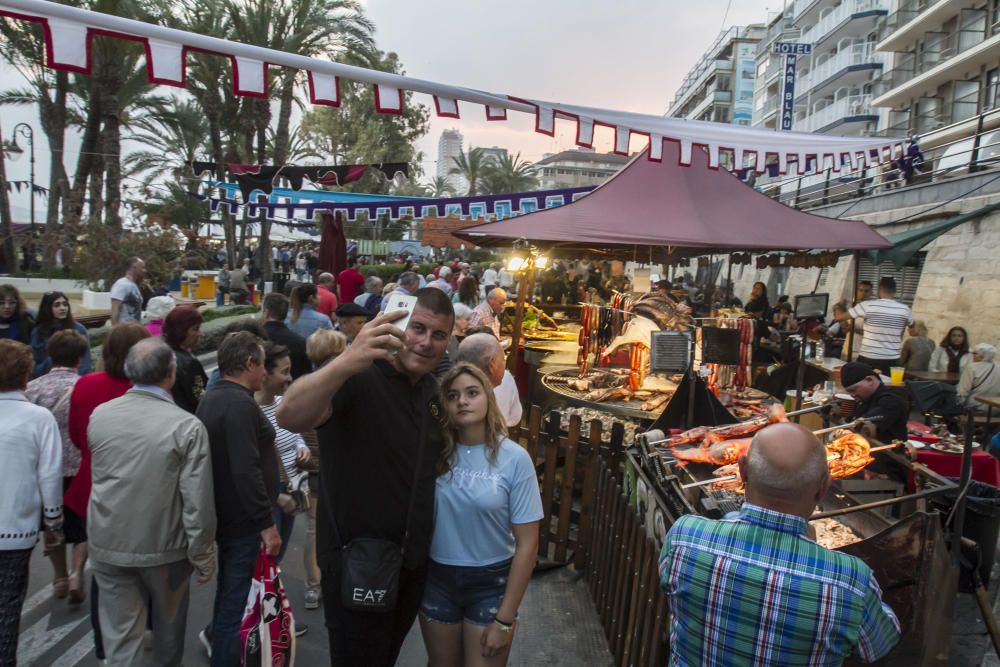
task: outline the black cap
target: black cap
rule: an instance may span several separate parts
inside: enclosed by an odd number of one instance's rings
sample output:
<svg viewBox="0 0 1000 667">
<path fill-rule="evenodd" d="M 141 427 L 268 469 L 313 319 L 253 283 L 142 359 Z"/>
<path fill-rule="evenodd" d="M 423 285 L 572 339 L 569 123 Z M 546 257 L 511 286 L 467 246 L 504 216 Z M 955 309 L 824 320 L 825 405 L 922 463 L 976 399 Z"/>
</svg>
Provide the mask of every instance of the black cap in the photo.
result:
<svg viewBox="0 0 1000 667">
<path fill-rule="evenodd" d="M 850 362 L 843 365 L 840 372 L 841 383 L 845 388 L 849 387 L 861 381 L 867 377 L 876 375 L 875 371 L 870 365 L 859 362 Z"/>
<path fill-rule="evenodd" d="M 335 314 L 339 317 L 364 316 L 369 320 L 374 319 L 374 314 L 353 302 L 349 302 L 342 304 L 335 310 Z"/>
</svg>

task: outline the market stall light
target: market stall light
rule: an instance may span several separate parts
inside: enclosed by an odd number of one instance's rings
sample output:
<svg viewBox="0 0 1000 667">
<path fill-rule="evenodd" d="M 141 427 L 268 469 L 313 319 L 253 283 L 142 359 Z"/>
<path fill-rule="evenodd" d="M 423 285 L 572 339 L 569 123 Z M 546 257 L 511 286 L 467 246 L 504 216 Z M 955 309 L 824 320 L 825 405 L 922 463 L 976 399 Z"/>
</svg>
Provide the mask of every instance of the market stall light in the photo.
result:
<svg viewBox="0 0 1000 667">
<path fill-rule="evenodd" d="M 528 260 L 522 256 L 514 255 L 508 259 L 506 268 L 510 273 L 519 272 L 525 269 L 528 264 Z"/>
<path fill-rule="evenodd" d="M 543 255 L 541 255 L 534 258 L 534 266 L 539 269 L 544 269 L 548 264 L 549 258 Z"/>
</svg>

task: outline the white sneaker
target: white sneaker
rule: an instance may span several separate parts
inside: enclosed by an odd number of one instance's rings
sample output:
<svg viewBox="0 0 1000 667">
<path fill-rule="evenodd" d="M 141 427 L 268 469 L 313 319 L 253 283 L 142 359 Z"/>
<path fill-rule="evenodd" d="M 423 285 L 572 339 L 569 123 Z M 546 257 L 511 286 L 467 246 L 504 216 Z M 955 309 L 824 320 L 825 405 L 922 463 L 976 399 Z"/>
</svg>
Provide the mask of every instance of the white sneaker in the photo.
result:
<svg viewBox="0 0 1000 667">
<path fill-rule="evenodd" d="M 307 589 L 304 596 L 305 600 L 304 605 L 305 609 L 318 609 L 321 598 L 321 594 L 319 590 L 315 589 Z"/>
<path fill-rule="evenodd" d="M 204 629 L 199 632 L 198 637 L 200 641 L 204 647 L 207 653 L 208 658 L 211 659 L 212 655 L 212 643 L 205 629 Z"/>
</svg>

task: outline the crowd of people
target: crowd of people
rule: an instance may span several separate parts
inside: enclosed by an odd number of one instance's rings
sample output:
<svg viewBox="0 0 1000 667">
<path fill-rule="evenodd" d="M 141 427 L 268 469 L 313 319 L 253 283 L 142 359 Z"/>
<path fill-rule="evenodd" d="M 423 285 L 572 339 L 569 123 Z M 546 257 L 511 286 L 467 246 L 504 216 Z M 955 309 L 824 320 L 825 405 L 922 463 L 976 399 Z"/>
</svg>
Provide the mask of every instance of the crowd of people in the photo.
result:
<svg viewBox="0 0 1000 667">
<path fill-rule="evenodd" d="M 264 296 L 259 317 L 241 318 L 229 324 L 217 351 L 217 367 L 209 377 L 195 353 L 203 319 L 198 309 L 168 299 L 149 303 L 145 325 L 133 307 L 134 287 L 143 280 L 143 260 L 133 257 L 112 293 L 114 323 L 104 338 L 97 372 L 90 372 L 90 344 L 73 320 L 65 295 L 44 297 L 45 317 L 30 317 L 17 290 L 0 285 L 0 295 L 13 304 L 0 345 L 0 399 L 5 424 L 16 423 L 17 438 L 5 433 L 0 451 L 18 462 L 4 471 L 0 506 L 14 509 L 0 517 L 0 605 L 0 664 L 13 663 L 30 554 L 40 535 L 53 569 L 53 594 L 77 606 L 89 598 L 96 654 L 112 666 L 139 662 L 148 628 L 156 664 L 178 665 L 183 654 L 191 580 L 216 583 L 211 623 L 198 632 L 213 665 L 239 665 L 241 622 L 260 549 L 282 562 L 298 514 L 306 515 L 308 544 L 304 554 L 306 608 L 324 607 L 333 664 L 392 664 L 418 614 L 432 664 L 504 665 L 515 633 L 518 609 L 534 567 L 542 508 L 532 460 L 506 433 L 521 420 L 521 404 L 496 333 L 506 293 L 492 286 L 474 311 L 443 289 L 420 284 L 450 278 L 444 268 L 429 282 L 406 270 L 388 287 L 417 297 L 405 331 L 392 325 L 404 311 L 379 311 L 380 303 L 356 303 L 366 282 L 327 273 Z M 352 608 L 341 596 L 342 553 L 351 542 L 372 538 L 395 541 L 403 553 L 398 599 L 392 612 L 376 614 Z M 473 279 L 465 267 L 456 267 L 457 281 Z M 382 296 L 370 281 L 366 293 Z"/>
<path fill-rule="evenodd" d="M 112 323 L 95 364 L 85 332 L 74 320 L 65 294 L 47 293 L 32 314 L 15 288 L 0 284 L 0 414 L 8 428 L 0 432 L 0 508 L 0 664 L 13 663 L 31 552 L 39 538 L 52 567 L 52 594 L 77 606 L 89 598 L 96 651 L 111 666 L 137 663 L 149 627 L 157 664 L 181 663 L 192 575 L 197 585 L 216 582 L 211 622 L 198 633 L 213 665 L 231 667 L 241 661 L 240 627 L 260 550 L 282 562 L 299 514 L 306 523 L 304 607 L 323 608 L 332 665 L 392 665 L 417 618 L 431 665 L 503 665 L 507 660 L 518 624 L 518 611 L 535 565 L 543 509 L 532 459 L 507 433 L 521 422 L 521 402 L 499 337 L 501 313 L 515 281 L 498 265 L 442 264 L 425 277 L 406 264 L 386 285 L 356 262 L 337 275 L 304 276 L 263 297 L 260 314 L 229 323 L 217 349 L 217 368 L 209 375 L 196 355 L 203 319 L 198 309 L 166 297 L 147 301 L 142 324 L 143 260 L 133 257 L 112 289 Z M 719 664 L 773 654 L 785 665 L 836 661 L 852 653 L 868 661 L 884 656 L 899 639 L 899 624 L 864 562 L 817 546 L 806 521 L 830 484 L 825 450 L 809 431 L 782 423 L 760 431 L 740 465 L 748 500 L 741 511 L 718 522 L 690 515 L 674 524 L 663 546 L 659 573 L 672 610 L 670 651 L 679 664 Z M 823 336 L 852 335 L 858 357 L 840 370 L 845 390 L 859 401 L 858 414 L 880 417 L 874 435 L 889 442 L 905 427 L 905 408 L 882 386 L 878 370 L 907 363 L 958 374 L 961 400 L 1000 390 L 992 345 L 970 345 L 965 328 L 953 327 L 938 345 L 895 295 L 894 281 L 882 279 L 875 299 L 863 283 L 854 302 L 835 305 L 833 322 L 816 330 Z M 371 611 L 357 579 L 358 555 L 377 548 L 397 566 L 391 609 Z M 756 283 L 744 309 L 771 330 L 798 330 L 787 299 L 771 306 L 764 283 Z M 736 303 L 729 290 L 700 291 L 685 277 L 675 285 L 660 280 L 655 286 L 694 307 Z M 566 298 L 560 290 L 581 280 L 578 266 L 557 264 L 539 289 L 557 302 Z M 407 314 L 387 306 L 393 293 L 417 298 L 404 330 L 393 324 Z M 592 274 L 613 282 L 602 267 L 591 265 Z M 780 617 L 784 622 L 761 631 L 761 622 Z"/>
</svg>

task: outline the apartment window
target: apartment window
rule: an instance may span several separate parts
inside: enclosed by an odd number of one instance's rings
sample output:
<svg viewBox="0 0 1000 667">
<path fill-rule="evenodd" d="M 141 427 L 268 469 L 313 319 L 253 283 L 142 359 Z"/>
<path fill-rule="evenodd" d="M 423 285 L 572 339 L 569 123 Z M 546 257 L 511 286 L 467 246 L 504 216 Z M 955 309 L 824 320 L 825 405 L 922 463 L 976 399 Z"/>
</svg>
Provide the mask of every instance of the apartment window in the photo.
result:
<svg viewBox="0 0 1000 667">
<path fill-rule="evenodd" d="M 952 113 L 951 122 L 953 123 L 973 117 L 978 113 L 979 82 L 976 80 L 971 81 L 955 81 L 953 90 Z"/>
<path fill-rule="evenodd" d="M 1000 105 L 1000 99 L 997 98 L 1000 96 L 1000 68 L 996 68 L 986 73 L 986 85 L 984 103 L 984 110 L 996 108 Z M 1000 0 L 996 0 L 996 3 L 1000 4 Z"/>
</svg>

